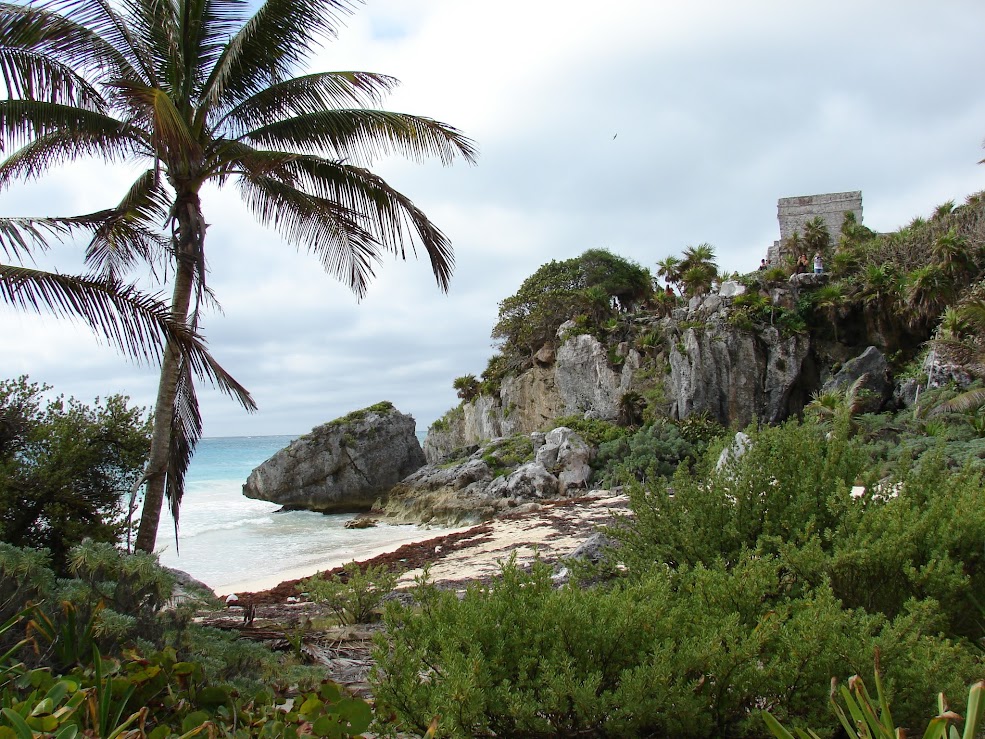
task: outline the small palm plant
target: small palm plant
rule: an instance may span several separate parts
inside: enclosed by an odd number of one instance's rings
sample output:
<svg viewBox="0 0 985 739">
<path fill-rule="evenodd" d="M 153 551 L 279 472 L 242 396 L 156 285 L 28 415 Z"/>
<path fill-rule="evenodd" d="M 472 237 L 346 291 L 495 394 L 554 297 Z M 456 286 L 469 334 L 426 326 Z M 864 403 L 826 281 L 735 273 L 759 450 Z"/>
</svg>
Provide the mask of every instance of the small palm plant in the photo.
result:
<svg viewBox="0 0 985 739">
<path fill-rule="evenodd" d="M 846 733 L 851 739 L 903 739 L 907 734 L 904 729 L 895 728 L 891 712 L 879 674 L 878 653 L 875 674 L 876 695 L 875 700 L 870 696 L 861 678 L 856 675 L 850 678 L 847 686 L 838 684 L 833 678 L 830 699 L 833 710 Z M 957 726 L 963 720 L 960 715 L 949 709 L 943 693 L 938 695 L 938 714 L 930 720 L 922 739 L 974 739 L 983 714 L 983 695 L 985 691 L 985 681 L 979 681 L 970 687 L 963 731 L 959 732 Z M 786 729 L 768 712 L 764 712 L 763 718 L 771 734 L 778 739 L 820 739 L 820 735 L 812 730 L 796 729 L 792 732 Z"/>
</svg>

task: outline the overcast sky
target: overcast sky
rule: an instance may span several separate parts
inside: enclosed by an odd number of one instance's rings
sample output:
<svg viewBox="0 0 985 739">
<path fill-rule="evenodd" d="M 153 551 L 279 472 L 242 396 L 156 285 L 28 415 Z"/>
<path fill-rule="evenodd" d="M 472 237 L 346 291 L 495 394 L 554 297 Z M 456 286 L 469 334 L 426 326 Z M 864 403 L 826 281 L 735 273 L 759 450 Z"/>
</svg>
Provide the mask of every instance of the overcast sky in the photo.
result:
<svg viewBox="0 0 985 739">
<path fill-rule="evenodd" d="M 436 288 L 427 260 L 384 263 L 363 302 L 322 272 L 319 263 L 255 224 L 233 189 L 205 194 L 210 282 L 224 312 L 207 314 L 202 328 L 218 361 L 253 392 L 261 410 L 252 416 L 209 387 L 199 389 L 207 436 L 301 434 L 342 414 L 386 399 L 416 418 L 420 431 L 457 402 L 451 381 L 467 373 L 480 374 L 493 350 L 489 334 L 500 302 L 543 263 L 602 247 L 647 266 L 692 244 L 711 242 L 723 270 L 751 271 L 777 236 L 776 201 L 780 197 L 861 189 L 866 226 L 892 231 L 943 202 L 985 189 L 984 150 L 985 3 L 975 0 L 858 2 L 613 0 L 606 4 L 569 0 L 369 0 L 315 59 L 313 71 L 356 69 L 390 74 L 403 82 L 386 108 L 428 116 L 456 126 L 477 142 L 481 154 L 477 166 L 380 162 L 375 168 L 425 210 L 453 241 L 457 264 L 449 295 Z M 77 324 L 18 313 L 0 305 L 0 378 L 28 374 L 84 401 L 121 391 L 147 407 L 154 401 L 156 370 L 128 361 Z M 17 187 L 0 195 L 0 213 L 7 215 L 73 215 L 116 203 L 137 170 L 93 164 L 62 169 L 39 183 Z M 68 273 L 79 271 L 78 247 L 61 246 L 43 263 Z"/>
</svg>

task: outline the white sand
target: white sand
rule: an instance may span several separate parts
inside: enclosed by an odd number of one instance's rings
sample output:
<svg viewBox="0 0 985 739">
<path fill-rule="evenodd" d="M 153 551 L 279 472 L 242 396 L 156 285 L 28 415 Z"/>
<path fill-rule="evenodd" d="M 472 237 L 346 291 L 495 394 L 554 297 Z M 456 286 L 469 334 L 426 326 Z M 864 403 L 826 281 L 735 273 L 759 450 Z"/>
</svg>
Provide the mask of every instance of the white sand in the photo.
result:
<svg viewBox="0 0 985 739">
<path fill-rule="evenodd" d="M 217 595 L 224 596 L 231 593 L 256 592 L 270 589 L 284 582 L 312 576 L 320 572 L 333 569 L 353 560 L 362 561 L 393 551 L 403 545 L 432 539 L 449 534 L 467 531 L 469 527 L 452 529 L 438 529 L 434 530 L 422 529 L 407 531 L 405 527 L 393 526 L 393 538 L 388 538 L 386 542 L 378 542 L 350 551 L 345 558 L 332 557 L 309 564 L 303 567 L 286 567 L 271 575 L 224 583 L 213 588 Z"/>
<path fill-rule="evenodd" d="M 214 589 L 219 596 L 235 592 L 257 592 L 270 589 L 286 581 L 312 576 L 318 572 L 329 570 L 353 560 L 364 561 L 395 550 L 404 544 L 426 541 L 447 535 L 475 530 L 475 534 L 456 541 L 456 548 L 446 553 L 438 552 L 429 569 L 432 582 L 457 583 L 497 576 L 502 564 L 515 554 L 517 566 L 525 567 L 537 558 L 553 563 L 568 556 L 602 526 L 613 523 L 617 515 L 629 513 L 627 496 L 614 494 L 608 491 L 594 491 L 581 501 L 567 505 L 551 505 L 535 506 L 533 511 L 495 519 L 479 526 L 453 529 L 421 530 L 399 534 L 385 544 L 370 545 L 345 559 L 328 559 L 303 568 L 286 568 L 274 575 L 226 584 Z M 397 588 L 410 587 L 423 570 L 415 569 L 402 574 Z"/>
<path fill-rule="evenodd" d="M 628 496 L 613 494 L 607 491 L 597 491 L 591 494 L 591 500 L 562 506 L 546 505 L 533 512 L 519 516 L 493 519 L 487 524 L 493 531 L 485 533 L 476 533 L 469 545 L 449 552 L 430 565 L 429 572 L 430 581 L 451 583 L 488 578 L 499 574 L 501 565 L 514 556 L 517 566 L 526 567 L 538 558 L 551 564 L 565 558 L 602 526 L 612 524 L 617 514 L 628 513 Z M 410 587 L 423 570 L 417 569 L 406 572 L 398 581 L 398 588 Z"/>
</svg>

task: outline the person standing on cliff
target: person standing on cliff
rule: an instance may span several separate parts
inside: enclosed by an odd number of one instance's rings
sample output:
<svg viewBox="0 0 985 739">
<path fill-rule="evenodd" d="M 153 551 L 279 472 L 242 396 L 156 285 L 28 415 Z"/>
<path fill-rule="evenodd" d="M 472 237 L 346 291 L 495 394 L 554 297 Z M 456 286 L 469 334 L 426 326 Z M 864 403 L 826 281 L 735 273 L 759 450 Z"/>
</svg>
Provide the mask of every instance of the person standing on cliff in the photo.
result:
<svg viewBox="0 0 985 739">
<path fill-rule="evenodd" d="M 802 274 L 808 272 L 808 262 L 806 254 L 801 254 L 798 258 L 795 267 L 795 274 Z"/>
<path fill-rule="evenodd" d="M 823 262 L 821 257 L 820 252 L 816 252 L 813 258 L 814 274 L 823 274 Z"/>
</svg>

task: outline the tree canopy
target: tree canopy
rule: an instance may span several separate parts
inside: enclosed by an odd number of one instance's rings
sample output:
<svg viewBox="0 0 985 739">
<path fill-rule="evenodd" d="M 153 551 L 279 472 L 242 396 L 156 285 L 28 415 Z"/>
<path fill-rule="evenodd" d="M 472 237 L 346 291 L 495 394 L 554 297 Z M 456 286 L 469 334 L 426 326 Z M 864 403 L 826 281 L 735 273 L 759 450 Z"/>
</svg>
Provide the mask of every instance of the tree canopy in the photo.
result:
<svg viewBox="0 0 985 739">
<path fill-rule="evenodd" d="M 618 310 L 630 310 L 645 302 L 652 293 L 652 279 L 648 270 L 631 261 L 601 249 L 592 249 L 575 258 L 545 264 L 523 282 L 517 293 L 499 303 L 499 319 L 492 332 L 493 338 L 501 340 L 503 354 L 530 357 L 543 346 L 554 339 L 558 325 L 582 313 L 601 320 Z M 613 298 L 618 306 L 613 308 Z"/>
</svg>

